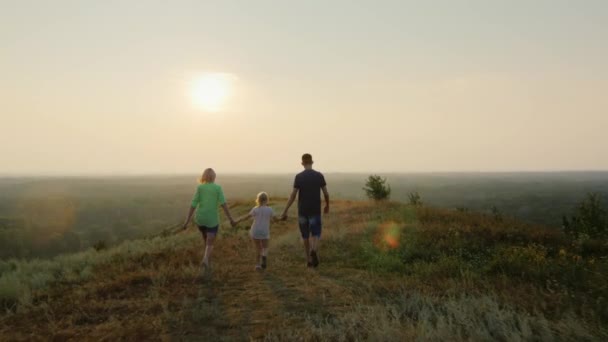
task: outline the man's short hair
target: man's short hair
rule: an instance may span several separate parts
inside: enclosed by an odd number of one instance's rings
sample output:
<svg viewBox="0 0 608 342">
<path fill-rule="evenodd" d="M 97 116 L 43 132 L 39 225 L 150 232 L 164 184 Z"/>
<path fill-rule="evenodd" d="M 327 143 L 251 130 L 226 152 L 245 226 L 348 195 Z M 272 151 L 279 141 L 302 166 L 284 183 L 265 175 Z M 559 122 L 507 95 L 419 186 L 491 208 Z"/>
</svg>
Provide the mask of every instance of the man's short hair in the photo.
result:
<svg viewBox="0 0 608 342">
<path fill-rule="evenodd" d="M 305 164 L 312 164 L 313 162 L 312 155 L 307 153 L 302 155 L 302 163 Z"/>
</svg>

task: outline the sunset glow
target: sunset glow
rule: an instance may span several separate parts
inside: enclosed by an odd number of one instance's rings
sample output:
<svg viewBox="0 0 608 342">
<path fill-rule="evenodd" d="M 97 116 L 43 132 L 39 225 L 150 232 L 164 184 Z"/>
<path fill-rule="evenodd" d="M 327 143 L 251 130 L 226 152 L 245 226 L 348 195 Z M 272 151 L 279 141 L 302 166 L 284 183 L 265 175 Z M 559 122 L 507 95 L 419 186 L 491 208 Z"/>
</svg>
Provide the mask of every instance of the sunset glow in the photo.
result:
<svg viewBox="0 0 608 342">
<path fill-rule="evenodd" d="M 191 89 L 191 97 L 193 105 L 198 109 L 208 112 L 217 112 L 221 111 L 225 108 L 232 93 L 232 88 L 233 76 L 225 73 L 204 73 L 196 78 L 193 82 Z"/>
</svg>

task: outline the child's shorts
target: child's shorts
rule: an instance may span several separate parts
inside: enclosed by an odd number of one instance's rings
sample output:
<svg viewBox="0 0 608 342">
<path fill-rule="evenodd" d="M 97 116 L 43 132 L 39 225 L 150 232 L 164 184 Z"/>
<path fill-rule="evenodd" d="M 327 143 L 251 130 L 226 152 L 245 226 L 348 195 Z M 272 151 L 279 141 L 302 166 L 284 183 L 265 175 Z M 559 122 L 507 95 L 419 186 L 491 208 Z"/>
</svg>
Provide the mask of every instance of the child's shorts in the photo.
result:
<svg viewBox="0 0 608 342">
<path fill-rule="evenodd" d="M 269 229 L 250 229 L 250 233 L 249 231 L 250 236 L 252 239 L 261 240 L 268 240 L 269 238 Z"/>
</svg>

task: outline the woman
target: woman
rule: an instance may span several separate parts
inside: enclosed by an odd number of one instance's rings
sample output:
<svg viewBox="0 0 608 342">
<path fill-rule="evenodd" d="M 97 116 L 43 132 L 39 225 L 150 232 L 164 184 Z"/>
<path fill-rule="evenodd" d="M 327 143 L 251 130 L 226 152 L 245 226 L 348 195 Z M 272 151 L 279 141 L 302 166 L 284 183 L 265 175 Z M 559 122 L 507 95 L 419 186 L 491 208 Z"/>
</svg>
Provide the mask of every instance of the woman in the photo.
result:
<svg viewBox="0 0 608 342">
<path fill-rule="evenodd" d="M 219 227 L 219 217 L 218 206 L 222 207 L 232 226 L 234 226 L 235 222 L 231 215 L 224 196 L 221 186 L 215 183 L 216 174 L 212 168 L 207 168 L 203 173 L 199 180 L 199 184 L 193 197 L 189 211 L 183 229 L 187 229 L 189 222 L 196 211 L 195 222 L 202 234 L 205 244 L 205 251 L 201 266 L 201 271 L 204 275 L 210 268 L 210 261 L 214 243 Z"/>
</svg>

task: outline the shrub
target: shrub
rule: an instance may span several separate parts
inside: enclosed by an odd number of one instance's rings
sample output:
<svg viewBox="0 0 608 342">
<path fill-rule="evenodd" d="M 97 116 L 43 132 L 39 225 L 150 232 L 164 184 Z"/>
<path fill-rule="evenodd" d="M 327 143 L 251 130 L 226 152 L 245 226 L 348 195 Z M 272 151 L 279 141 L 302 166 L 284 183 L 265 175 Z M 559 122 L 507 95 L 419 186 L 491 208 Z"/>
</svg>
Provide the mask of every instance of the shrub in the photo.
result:
<svg viewBox="0 0 608 342">
<path fill-rule="evenodd" d="M 583 201 L 577 205 L 574 215 L 569 220 L 565 215 L 563 218 L 563 227 L 565 232 L 575 238 L 579 238 L 581 235 L 593 238 L 604 238 L 608 237 L 608 214 L 606 209 L 604 207 L 600 195 L 596 193 L 589 193 Z"/>
<path fill-rule="evenodd" d="M 422 204 L 422 202 L 421 197 L 417 191 L 415 192 L 413 192 L 408 195 L 410 204 L 416 206 L 421 206 Z"/>
<path fill-rule="evenodd" d="M 498 207 L 494 205 L 493 207 L 492 205 L 491 212 L 492 216 L 496 221 L 500 222 L 503 220 L 503 216 L 502 213 Z"/>
<path fill-rule="evenodd" d="M 93 248 L 97 251 L 99 251 L 107 249 L 107 243 L 103 240 L 98 240 L 93 246 Z"/>
<path fill-rule="evenodd" d="M 370 175 L 367 180 L 364 188 L 363 188 L 368 198 L 375 200 L 385 200 L 390 198 L 391 191 L 391 187 L 387 183 L 386 178 L 383 178 L 378 175 Z"/>
<path fill-rule="evenodd" d="M 7 309 L 15 307 L 19 301 L 21 291 L 20 290 L 21 286 L 18 278 L 13 274 L 0 277 L 0 308 L 3 312 L 6 308 Z"/>
</svg>

